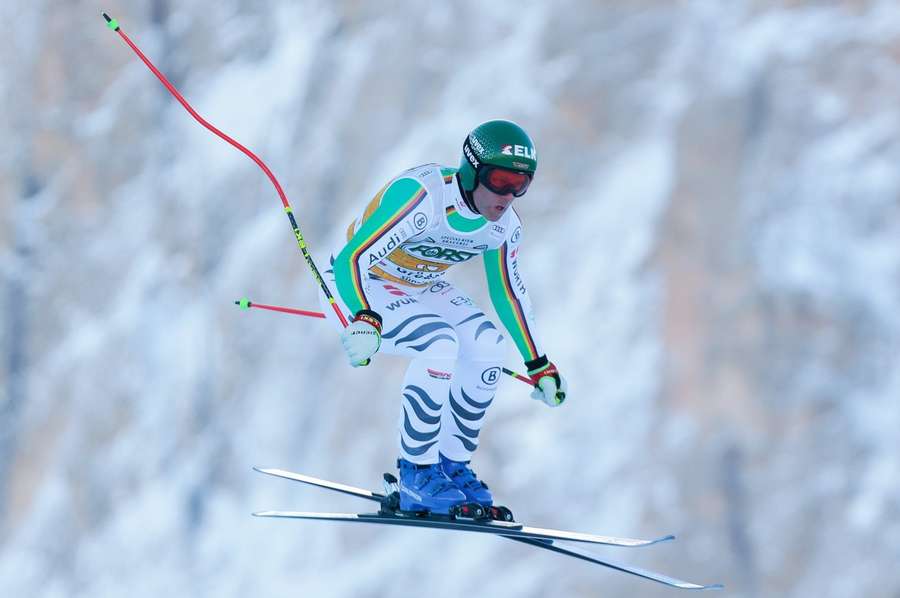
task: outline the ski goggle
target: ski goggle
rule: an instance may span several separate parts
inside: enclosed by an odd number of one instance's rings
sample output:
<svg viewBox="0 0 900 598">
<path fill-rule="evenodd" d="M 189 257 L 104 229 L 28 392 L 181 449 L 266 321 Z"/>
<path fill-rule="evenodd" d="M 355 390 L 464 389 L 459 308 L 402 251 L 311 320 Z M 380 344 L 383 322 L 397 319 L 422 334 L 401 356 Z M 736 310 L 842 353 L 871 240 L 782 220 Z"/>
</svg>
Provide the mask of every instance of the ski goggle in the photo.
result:
<svg viewBox="0 0 900 598">
<path fill-rule="evenodd" d="M 515 197 L 520 197 L 526 193 L 532 179 L 531 175 L 526 173 L 506 169 L 498 167 L 484 166 L 478 170 L 478 180 L 482 184 L 489 190 L 499 195 L 504 195 L 511 194 Z"/>
</svg>

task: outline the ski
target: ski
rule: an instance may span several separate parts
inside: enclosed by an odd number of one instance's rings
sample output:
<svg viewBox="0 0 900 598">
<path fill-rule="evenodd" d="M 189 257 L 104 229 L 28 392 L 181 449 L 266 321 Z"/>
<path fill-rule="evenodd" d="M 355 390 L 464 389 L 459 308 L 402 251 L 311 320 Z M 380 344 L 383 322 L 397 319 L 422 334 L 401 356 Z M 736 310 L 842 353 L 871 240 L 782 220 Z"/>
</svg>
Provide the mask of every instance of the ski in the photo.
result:
<svg viewBox="0 0 900 598">
<path fill-rule="evenodd" d="M 261 511 L 253 514 L 258 517 L 267 517 L 299 519 L 341 521 L 359 523 L 369 523 L 437 529 L 453 530 L 500 535 L 513 538 L 524 538 L 542 541 L 564 540 L 612 546 L 645 546 L 658 542 L 654 540 L 635 540 L 604 537 L 526 527 L 514 522 L 492 521 L 481 522 L 467 520 L 438 518 L 434 516 L 423 517 L 412 515 L 373 513 L 332 513 L 285 511 Z"/>
<path fill-rule="evenodd" d="M 675 536 L 669 535 L 650 540 L 623 538 L 525 526 L 519 523 L 489 520 L 482 522 L 445 518 L 436 516 L 420 517 L 400 513 L 392 514 L 375 513 L 367 514 L 316 513 L 284 511 L 268 511 L 254 514 L 261 517 L 272 517 L 379 523 L 393 525 L 409 526 L 499 534 L 511 537 L 530 538 L 544 541 L 549 540 L 560 540 L 621 547 L 642 547 L 673 540 Z M 385 499 L 385 495 L 367 490 L 278 469 L 253 468 L 262 473 L 304 483 L 381 503 Z"/>
<path fill-rule="evenodd" d="M 603 559 L 572 548 L 554 544 L 554 540 L 573 539 L 565 537 L 532 536 L 529 532 L 559 532 L 559 530 L 543 530 L 539 528 L 529 528 L 515 522 L 492 521 L 485 523 L 470 521 L 418 517 L 410 515 L 377 513 L 363 514 L 341 513 L 318 513 L 283 511 L 254 512 L 254 516 L 375 523 L 489 533 L 599 565 L 673 588 L 691 590 L 713 590 L 724 589 L 722 584 L 703 585 L 685 581 L 652 571 Z M 265 474 L 300 482 L 383 504 L 386 495 L 368 490 L 279 469 L 255 468 L 255 470 Z M 611 544 L 615 546 L 644 546 L 674 539 L 672 535 L 653 540 L 615 539 L 627 542 L 623 544 Z"/>
<path fill-rule="evenodd" d="M 265 468 L 253 467 L 255 471 L 268 475 L 287 479 L 304 483 L 350 495 L 380 502 L 384 498 L 383 494 L 377 493 L 364 489 L 325 480 L 281 469 L 273 468 Z"/>
<path fill-rule="evenodd" d="M 659 583 L 674 588 L 690 590 L 716 590 L 725 589 L 721 583 L 703 585 L 685 581 L 652 571 L 641 568 L 614 562 L 606 559 L 601 559 L 569 547 L 563 547 L 548 542 L 526 538 L 519 538 L 503 536 L 513 540 L 529 544 L 536 547 L 552 551 L 579 559 Z"/>
</svg>

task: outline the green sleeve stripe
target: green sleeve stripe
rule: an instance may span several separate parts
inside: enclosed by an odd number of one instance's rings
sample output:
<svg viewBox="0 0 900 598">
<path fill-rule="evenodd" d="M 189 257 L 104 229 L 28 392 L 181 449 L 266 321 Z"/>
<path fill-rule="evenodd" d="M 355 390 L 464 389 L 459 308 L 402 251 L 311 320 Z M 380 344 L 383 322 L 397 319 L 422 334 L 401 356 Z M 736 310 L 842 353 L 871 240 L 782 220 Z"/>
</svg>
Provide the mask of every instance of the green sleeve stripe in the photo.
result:
<svg viewBox="0 0 900 598">
<path fill-rule="evenodd" d="M 538 358 L 537 350 L 524 313 L 521 303 L 515 294 L 510 278 L 507 259 L 508 244 L 504 243 L 499 249 L 484 252 L 484 260 L 490 296 L 495 309 L 502 322 L 512 337 L 525 362 Z"/>
<path fill-rule="evenodd" d="M 363 291 L 364 285 L 363 273 L 358 263 L 361 256 L 388 233 L 387 232 L 408 215 L 422 202 L 427 195 L 426 189 L 416 181 L 411 179 L 398 179 L 386 190 L 378 207 L 348 242 L 335 260 L 334 269 L 338 291 L 352 313 L 355 313 L 361 309 L 371 309 Z"/>
</svg>

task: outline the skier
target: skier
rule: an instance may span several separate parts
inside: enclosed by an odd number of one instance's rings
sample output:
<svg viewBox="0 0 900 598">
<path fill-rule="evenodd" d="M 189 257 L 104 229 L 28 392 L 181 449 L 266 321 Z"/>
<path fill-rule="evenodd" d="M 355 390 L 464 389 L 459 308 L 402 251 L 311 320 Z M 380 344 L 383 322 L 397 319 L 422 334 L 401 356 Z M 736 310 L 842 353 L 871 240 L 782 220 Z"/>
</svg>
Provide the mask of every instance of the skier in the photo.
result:
<svg viewBox="0 0 900 598">
<path fill-rule="evenodd" d="M 335 300 L 351 322 L 341 333 L 342 344 L 352 366 L 366 365 L 377 351 L 411 358 L 402 386 L 398 465 L 401 510 L 446 514 L 462 503 L 494 504 L 492 494 L 470 467 L 486 410 L 491 405 L 502 371 L 506 350 L 506 338 L 465 292 L 443 278 L 448 269 L 482 254 L 489 293 L 497 314 L 521 354 L 534 387 L 531 396 L 554 408 L 564 402 L 567 384 L 535 339 L 531 303 L 517 266 L 523 226 L 510 204 L 527 192 L 537 165 L 534 143 L 526 132 L 512 121 L 492 120 L 479 125 L 466 137 L 458 170 L 430 163 L 407 170 L 383 186 L 347 230 L 346 243 L 331 261 Z"/>
</svg>

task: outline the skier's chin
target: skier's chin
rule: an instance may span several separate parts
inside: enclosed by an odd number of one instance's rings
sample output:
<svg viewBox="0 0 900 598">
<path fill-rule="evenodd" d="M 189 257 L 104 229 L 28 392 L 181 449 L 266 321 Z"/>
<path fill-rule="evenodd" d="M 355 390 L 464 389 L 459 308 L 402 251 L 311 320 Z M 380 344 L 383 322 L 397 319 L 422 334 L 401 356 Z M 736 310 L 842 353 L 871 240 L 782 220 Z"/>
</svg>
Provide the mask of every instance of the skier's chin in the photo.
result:
<svg viewBox="0 0 900 598">
<path fill-rule="evenodd" d="M 500 219 L 508 208 L 504 206 L 496 205 L 490 208 L 486 217 L 490 221 L 496 221 Z"/>
</svg>

